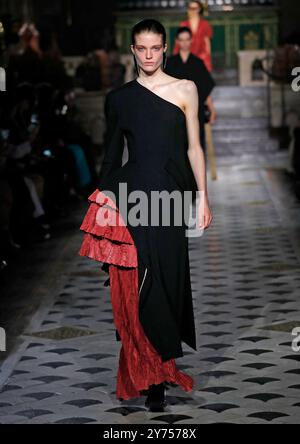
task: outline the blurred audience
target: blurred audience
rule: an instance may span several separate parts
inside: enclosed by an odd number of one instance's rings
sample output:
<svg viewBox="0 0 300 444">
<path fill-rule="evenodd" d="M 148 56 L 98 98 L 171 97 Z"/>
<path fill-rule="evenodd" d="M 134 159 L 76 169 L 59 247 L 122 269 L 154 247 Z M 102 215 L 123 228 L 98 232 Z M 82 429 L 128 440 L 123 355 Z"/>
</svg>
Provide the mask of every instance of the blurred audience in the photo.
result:
<svg viewBox="0 0 300 444">
<path fill-rule="evenodd" d="M 51 220 L 64 214 L 65 204 L 76 199 L 85 199 L 97 183 L 93 145 L 90 139 L 73 118 L 74 112 L 70 93 L 60 90 L 47 83 L 42 83 L 35 86 L 26 82 L 18 85 L 10 96 L 10 100 L 1 102 L 0 109 L 0 236 L 0 269 L 8 262 L 20 247 L 36 240 L 43 241 L 51 238 Z"/>
<path fill-rule="evenodd" d="M 84 89 L 87 91 L 97 91 L 102 89 L 102 77 L 101 64 L 96 54 L 92 52 L 87 55 L 87 56 L 83 62 L 79 65 L 76 71 L 76 86 Z"/>
<path fill-rule="evenodd" d="M 47 241 L 53 237 L 53 229 L 56 219 L 66 215 L 68 203 L 85 200 L 98 184 L 97 161 L 97 151 L 89 135 L 82 128 L 80 114 L 76 106 L 76 96 L 74 87 L 79 86 L 88 91 L 95 91 L 116 87 L 124 83 L 125 68 L 120 62 L 117 48 L 112 48 L 109 52 L 103 49 L 95 50 L 88 55 L 85 61 L 78 69 L 75 81 L 67 75 L 55 33 L 50 31 L 40 34 L 32 23 L 21 24 L 15 21 L 6 40 L 7 50 L 7 92 L 1 95 L 0 110 L 0 271 L 11 262 L 20 249 L 35 242 Z"/>
</svg>

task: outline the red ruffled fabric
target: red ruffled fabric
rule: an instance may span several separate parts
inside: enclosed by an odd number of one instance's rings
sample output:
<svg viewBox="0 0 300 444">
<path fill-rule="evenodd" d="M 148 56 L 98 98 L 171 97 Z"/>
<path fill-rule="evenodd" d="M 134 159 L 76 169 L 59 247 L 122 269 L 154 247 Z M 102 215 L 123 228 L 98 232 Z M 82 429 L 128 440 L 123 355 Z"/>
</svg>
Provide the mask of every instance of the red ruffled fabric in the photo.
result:
<svg viewBox="0 0 300 444">
<path fill-rule="evenodd" d="M 183 372 L 178 370 L 174 358 L 164 362 L 156 351 L 145 334 L 139 319 L 138 257 L 136 247 L 130 233 L 125 225 L 120 213 L 111 199 L 98 189 L 89 198 L 90 205 L 80 229 L 85 232 L 84 239 L 79 252 L 79 256 L 85 256 L 103 263 L 110 264 L 109 270 L 111 299 L 115 326 L 120 336 L 122 344 L 120 352 L 117 380 L 116 397 L 121 400 L 126 400 L 137 397 L 152 384 L 159 384 L 164 381 L 172 382 L 182 387 L 185 392 L 192 392 L 194 385 L 194 381 L 192 377 Z"/>
</svg>

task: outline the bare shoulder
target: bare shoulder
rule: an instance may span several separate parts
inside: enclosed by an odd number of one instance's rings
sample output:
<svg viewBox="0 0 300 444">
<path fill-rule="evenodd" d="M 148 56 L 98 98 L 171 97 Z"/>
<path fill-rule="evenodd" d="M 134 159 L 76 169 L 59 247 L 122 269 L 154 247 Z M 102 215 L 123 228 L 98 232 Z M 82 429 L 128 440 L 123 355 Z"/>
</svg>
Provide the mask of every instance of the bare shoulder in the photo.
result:
<svg viewBox="0 0 300 444">
<path fill-rule="evenodd" d="M 197 109 L 198 103 L 198 90 L 196 85 L 194 81 L 186 79 L 181 79 L 177 86 L 178 96 L 186 112 L 190 112 L 189 111 L 193 112 Z"/>
<path fill-rule="evenodd" d="M 191 108 L 196 107 L 198 96 L 198 92 L 197 87 L 194 81 L 186 79 L 179 79 L 168 75 L 168 82 L 164 86 L 166 92 L 169 97 L 176 100 L 176 101 L 181 108 L 187 110 Z"/>
<path fill-rule="evenodd" d="M 190 89 L 196 88 L 196 84 L 191 80 L 183 79 L 176 78 L 171 76 L 168 76 L 168 80 L 169 80 L 168 84 L 175 89 L 179 88 L 184 90 L 186 91 Z"/>
<path fill-rule="evenodd" d="M 194 81 L 185 79 L 179 80 L 180 84 L 179 82 L 178 85 L 179 91 L 186 95 L 192 95 L 196 93 L 197 91 L 197 87 Z"/>
<path fill-rule="evenodd" d="M 186 79 L 179 79 L 173 78 L 173 81 L 171 82 L 171 86 L 176 95 L 180 98 L 186 98 L 195 96 L 198 92 L 197 87 L 194 81 Z"/>
</svg>

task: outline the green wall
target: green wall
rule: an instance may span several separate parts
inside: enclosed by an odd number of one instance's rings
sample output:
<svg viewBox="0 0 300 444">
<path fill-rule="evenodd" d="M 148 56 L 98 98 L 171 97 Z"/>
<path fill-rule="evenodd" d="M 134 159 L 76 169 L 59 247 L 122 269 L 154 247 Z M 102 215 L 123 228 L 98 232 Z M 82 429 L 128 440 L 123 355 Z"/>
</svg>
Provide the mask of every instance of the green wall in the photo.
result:
<svg viewBox="0 0 300 444">
<path fill-rule="evenodd" d="M 232 68 L 237 68 L 237 51 L 245 49 L 265 49 L 269 47 L 274 48 L 278 42 L 278 35 L 279 21 L 277 11 L 265 11 L 261 10 L 256 12 L 252 11 L 241 13 L 232 12 L 212 13 L 207 19 L 213 27 L 214 31 L 214 36 L 212 42 L 212 48 L 214 64 L 215 69 Z M 130 33 L 131 29 L 136 22 L 144 18 L 144 13 L 133 12 L 129 15 L 128 13 L 119 13 L 116 23 L 117 39 L 119 45 L 122 53 L 128 52 L 130 45 Z M 180 21 L 185 19 L 185 16 L 181 14 L 170 14 L 160 11 L 151 11 L 151 17 L 158 19 L 163 23 L 167 30 L 167 35 L 169 47 L 173 48 L 174 41 L 177 28 Z"/>
</svg>

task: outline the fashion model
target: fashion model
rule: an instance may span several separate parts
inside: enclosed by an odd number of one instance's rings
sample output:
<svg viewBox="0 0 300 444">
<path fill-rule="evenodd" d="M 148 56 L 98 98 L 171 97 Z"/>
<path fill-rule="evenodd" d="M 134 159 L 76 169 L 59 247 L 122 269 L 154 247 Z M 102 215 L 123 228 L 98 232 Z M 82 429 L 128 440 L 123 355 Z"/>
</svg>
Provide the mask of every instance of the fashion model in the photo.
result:
<svg viewBox="0 0 300 444">
<path fill-rule="evenodd" d="M 167 210 L 164 201 L 158 223 L 135 223 L 138 218 L 132 198 L 125 202 L 123 191 L 120 187 L 125 185 L 128 195 L 141 195 L 143 200 L 142 213 L 147 213 L 149 219 L 157 213 L 153 209 L 152 192 L 177 193 L 180 197 L 187 191 L 201 191 L 203 198 L 198 226 L 203 230 L 210 226 L 212 219 L 207 190 L 205 159 L 199 139 L 198 96 L 196 84 L 189 80 L 175 78 L 164 73 L 167 47 L 165 29 L 161 23 L 153 19 L 146 19 L 136 24 L 132 30 L 132 42 L 131 49 L 138 74 L 137 78 L 109 92 L 106 97 L 105 108 L 107 127 L 105 135 L 105 154 L 98 188 L 89 198 L 90 205 L 81 227 L 85 234 L 79 254 L 103 263 L 102 269 L 109 274 L 110 292 L 117 340 L 122 340 L 117 379 L 116 397 L 120 400 L 126 400 L 148 394 L 145 404 L 151 410 L 162 411 L 167 404 L 166 395 L 167 384 L 177 385 L 187 392 L 192 392 L 194 385 L 193 378 L 176 367 L 175 359 L 183 356 L 182 341 L 196 351 L 196 339 L 189 265 L 187 223 L 176 223 L 176 211 Z M 127 141 L 129 160 L 122 166 L 125 136 Z M 170 215 L 167 225 L 163 219 Z"/>
<path fill-rule="evenodd" d="M 180 27 L 187 27 L 191 30 L 192 34 L 192 39 L 191 52 L 196 56 L 203 60 L 207 68 L 211 73 L 212 69 L 211 44 L 211 40 L 213 36 L 213 30 L 209 22 L 203 18 L 204 8 L 203 4 L 199 1 L 190 0 L 188 3 L 187 13 L 188 19 L 180 22 Z M 178 42 L 179 41 L 175 41 L 173 52 L 174 56 L 180 52 L 180 46 Z"/>
<path fill-rule="evenodd" d="M 198 92 L 199 106 L 200 141 L 204 152 L 206 151 L 205 131 L 206 115 L 206 104 L 209 111 L 209 123 L 214 124 L 216 119 L 216 112 L 211 95 L 212 91 L 216 84 L 211 74 L 206 67 L 204 62 L 198 57 L 191 52 L 192 40 L 192 31 L 187 27 L 181 27 L 177 30 L 176 37 L 176 44 L 179 45 L 179 53 L 168 57 L 166 68 L 163 72 L 180 79 L 186 79 L 191 80 L 196 84 Z"/>
</svg>

